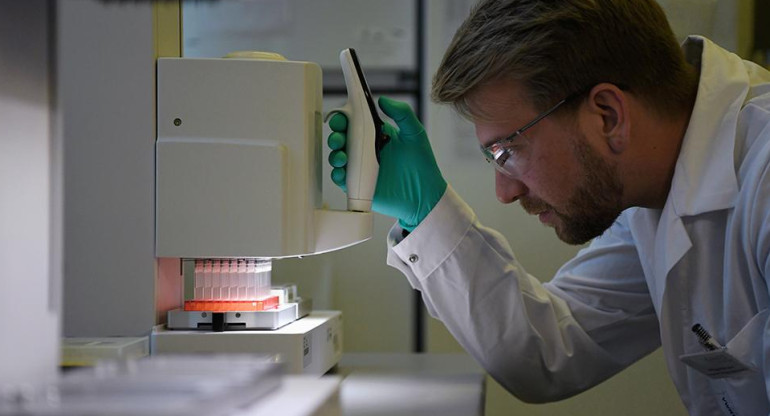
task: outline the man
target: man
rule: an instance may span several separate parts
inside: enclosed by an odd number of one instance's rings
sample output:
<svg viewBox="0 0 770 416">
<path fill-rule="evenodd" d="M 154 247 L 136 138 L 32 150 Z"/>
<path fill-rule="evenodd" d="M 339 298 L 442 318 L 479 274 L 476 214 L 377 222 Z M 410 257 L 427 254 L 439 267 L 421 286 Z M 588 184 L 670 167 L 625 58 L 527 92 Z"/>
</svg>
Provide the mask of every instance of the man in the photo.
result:
<svg viewBox="0 0 770 416">
<path fill-rule="evenodd" d="M 389 234 L 388 263 L 404 273 L 413 287 L 421 291 L 428 309 L 497 380 L 519 398 L 531 402 L 559 400 L 596 385 L 662 345 L 671 376 L 690 414 L 769 415 L 770 337 L 770 73 L 699 37 L 690 37 L 680 49 L 659 6 L 652 0 L 483 0 L 457 32 L 433 81 L 433 99 L 449 103 L 473 121 L 483 154 L 496 169 L 496 195 L 503 204 L 518 201 L 527 212 L 535 214 L 567 243 L 592 242 L 545 284 L 525 273 L 502 236 L 480 224 L 471 210 L 443 180 L 422 127 L 407 105 L 381 97 L 379 106 L 400 128 L 384 127 L 393 140 L 383 149 L 373 209 L 399 219 Z M 331 147 L 343 151 L 345 119 L 332 119 Z"/>
</svg>

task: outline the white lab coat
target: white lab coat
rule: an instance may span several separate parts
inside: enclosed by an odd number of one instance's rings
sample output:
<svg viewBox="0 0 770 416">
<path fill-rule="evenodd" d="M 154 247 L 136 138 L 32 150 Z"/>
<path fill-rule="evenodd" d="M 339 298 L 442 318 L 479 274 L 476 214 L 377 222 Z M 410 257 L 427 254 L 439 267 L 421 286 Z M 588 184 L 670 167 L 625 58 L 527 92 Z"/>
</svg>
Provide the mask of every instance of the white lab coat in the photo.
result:
<svg viewBox="0 0 770 416">
<path fill-rule="evenodd" d="M 770 415 L 770 308 L 770 73 L 722 49 L 704 38 L 690 37 L 683 46 L 689 61 L 702 67 L 696 103 L 675 169 L 671 190 L 663 210 L 632 208 L 624 211 L 614 225 L 562 267 L 550 282 L 543 284 L 523 270 L 503 236 L 480 224 L 472 211 L 451 188 L 418 227 L 404 239 L 397 224 L 389 233 L 388 263 L 404 273 L 413 287 L 421 292 L 429 313 L 442 321 L 462 345 L 500 383 L 523 400 L 537 402 L 560 400 L 597 384 L 663 345 L 671 377 L 691 415 L 737 414 L 742 415 Z M 690 329 L 698 322 L 736 357 L 753 368 L 750 372 L 722 379 L 711 379 L 681 363 L 679 355 L 705 351 Z"/>
</svg>

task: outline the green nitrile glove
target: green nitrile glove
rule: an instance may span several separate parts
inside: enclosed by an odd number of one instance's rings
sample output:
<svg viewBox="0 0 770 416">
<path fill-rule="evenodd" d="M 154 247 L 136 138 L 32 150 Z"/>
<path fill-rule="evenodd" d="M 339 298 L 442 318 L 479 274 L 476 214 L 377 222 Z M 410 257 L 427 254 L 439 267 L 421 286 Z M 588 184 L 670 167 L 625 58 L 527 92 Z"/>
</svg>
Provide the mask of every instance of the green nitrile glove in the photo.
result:
<svg viewBox="0 0 770 416">
<path fill-rule="evenodd" d="M 386 122 L 383 127 L 383 132 L 391 137 L 380 153 L 380 166 L 372 208 L 376 212 L 396 218 L 402 228 L 411 231 L 423 220 L 443 196 L 447 185 L 437 165 L 426 132 L 408 104 L 381 96 L 378 103 L 383 112 L 397 123 L 398 130 Z M 343 114 L 338 113 L 329 120 L 329 125 L 333 132 L 328 138 L 328 144 L 332 151 L 329 157 L 329 162 L 334 168 L 331 175 L 333 182 L 345 190 L 345 165 L 348 157 L 344 152 L 346 139 L 347 119 Z"/>
</svg>

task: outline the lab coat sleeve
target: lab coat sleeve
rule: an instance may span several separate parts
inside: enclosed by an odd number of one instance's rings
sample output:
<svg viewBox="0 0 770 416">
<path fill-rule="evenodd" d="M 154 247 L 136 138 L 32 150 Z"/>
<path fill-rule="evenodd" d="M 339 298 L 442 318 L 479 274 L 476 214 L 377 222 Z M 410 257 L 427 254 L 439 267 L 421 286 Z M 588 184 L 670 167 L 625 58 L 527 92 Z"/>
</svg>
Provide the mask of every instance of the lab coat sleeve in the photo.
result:
<svg viewBox="0 0 770 416">
<path fill-rule="evenodd" d="M 755 265 L 763 277 L 765 296 L 770 299 L 770 139 L 770 124 L 765 124 L 763 132 L 765 146 L 759 150 L 764 156 L 765 164 L 761 170 L 761 174 L 757 175 L 756 182 L 749 185 L 755 191 L 752 199 L 748 204 L 751 208 L 751 220 L 748 225 L 748 230 L 756 230 L 751 240 L 755 241 Z M 757 323 L 759 338 L 749 342 L 761 350 L 751 354 L 754 359 L 750 362 L 754 367 L 763 372 L 765 382 L 765 386 L 770 386 L 770 313 L 766 309 L 757 313 L 756 318 L 762 318 L 765 322 Z M 770 402 L 770 389 L 766 388 L 767 397 Z"/>
<path fill-rule="evenodd" d="M 770 263 L 770 173 L 766 172 L 763 182 L 763 203 L 759 204 L 763 210 L 759 216 L 762 220 L 762 224 L 759 228 L 759 243 L 756 257 L 761 268 L 765 284 L 766 296 L 770 297 Z M 763 330 L 758 331 L 762 334 L 757 342 L 758 346 L 761 350 L 756 355 L 757 359 L 752 364 L 764 373 L 765 386 L 770 386 L 770 314 L 767 309 L 758 313 L 757 317 L 764 316 Z M 769 402 L 770 400 L 770 388 L 765 389 L 767 396 Z"/>
<path fill-rule="evenodd" d="M 403 272 L 413 287 L 421 292 L 429 313 L 442 321 L 457 340 L 497 381 L 523 401 L 544 402 L 562 399 L 594 386 L 659 346 L 656 322 L 636 251 L 629 241 L 629 232 L 622 226 L 613 227 L 614 233 L 601 238 L 562 268 L 553 282 L 544 285 L 525 271 L 515 258 L 506 240 L 498 233 L 481 225 L 470 208 L 449 187 L 440 202 L 407 238 L 401 238 L 401 230 L 396 224 L 389 234 L 388 264 Z"/>
</svg>

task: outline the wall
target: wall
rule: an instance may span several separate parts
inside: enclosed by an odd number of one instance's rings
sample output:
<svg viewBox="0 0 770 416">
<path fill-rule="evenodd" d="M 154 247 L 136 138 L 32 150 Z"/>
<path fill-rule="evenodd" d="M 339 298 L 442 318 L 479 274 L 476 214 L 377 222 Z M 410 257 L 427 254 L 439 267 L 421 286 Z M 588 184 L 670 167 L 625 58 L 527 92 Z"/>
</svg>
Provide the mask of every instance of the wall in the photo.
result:
<svg viewBox="0 0 770 416">
<path fill-rule="evenodd" d="M 55 9 L 51 2 L 44 0 L 32 0 L 21 2 L 0 2 L 0 127 L 0 224 L 0 281 L 3 285 L 0 294 L 0 393 L 14 392 L 13 384 L 38 382 L 54 376 L 58 365 L 58 351 L 61 269 L 61 138 L 56 110 L 55 67 L 53 48 Z"/>
<path fill-rule="evenodd" d="M 745 58 L 750 58 L 753 51 L 753 13 L 755 0 L 657 0 L 665 11 L 675 33 L 679 39 L 683 40 L 687 35 L 694 34 L 705 36 L 721 46 L 740 55 Z"/>
</svg>

